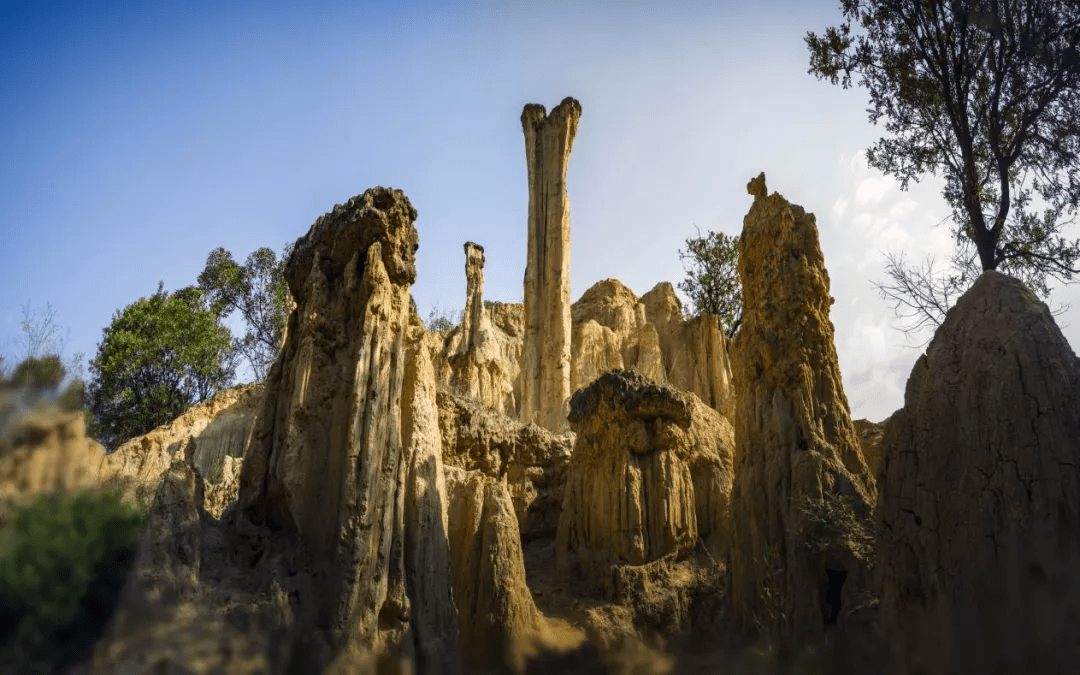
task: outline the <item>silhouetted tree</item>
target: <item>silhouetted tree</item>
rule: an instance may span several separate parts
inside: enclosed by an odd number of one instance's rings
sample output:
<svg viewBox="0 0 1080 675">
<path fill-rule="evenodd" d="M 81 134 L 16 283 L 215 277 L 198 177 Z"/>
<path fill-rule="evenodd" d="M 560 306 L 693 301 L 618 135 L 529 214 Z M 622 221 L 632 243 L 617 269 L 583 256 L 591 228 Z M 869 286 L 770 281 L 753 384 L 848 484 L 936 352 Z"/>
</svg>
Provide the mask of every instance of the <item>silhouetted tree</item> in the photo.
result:
<svg viewBox="0 0 1080 675">
<path fill-rule="evenodd" d="M 1020 278 L 1044 297 L 1049 295 L 1048 278 L 1068 282 L 1079 270 L 1080 240 L 1065 240 L 1060 231 L 1074 219 L 1080 194 L 1080 4 L 1077 0 L 840 0 L 844 22 L 820 35 L 810 32 L 805 38 L 810 54 L 810 74 L 847 89 L 855 76 L 870 95 L 869 119 L 883 124 L 890 136 L 879 140 L 866 152 L 869 165 L 897 178 L 903 188 L 929 173 L 945 177 L 944 197 L 951 208 L 956 248 L 946 272 L 935 270 L 931 259 L 913 268 L 899 254 L 891 254 L 887 271 L 891 281 L 877 285 L 882 295 L 895 301 L 897 312 L 924 325 L 937 325 L 952 302 L 984 270 L 997 269 Z"/>
</svg>

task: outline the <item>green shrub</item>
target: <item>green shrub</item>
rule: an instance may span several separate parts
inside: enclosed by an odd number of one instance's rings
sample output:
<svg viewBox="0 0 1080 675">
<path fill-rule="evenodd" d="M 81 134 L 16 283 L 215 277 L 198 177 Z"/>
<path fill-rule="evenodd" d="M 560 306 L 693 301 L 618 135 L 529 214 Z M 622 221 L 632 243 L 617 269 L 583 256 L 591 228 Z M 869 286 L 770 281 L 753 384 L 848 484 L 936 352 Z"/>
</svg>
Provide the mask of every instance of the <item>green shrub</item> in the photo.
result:
<svg viewBox="0 0 1080 675">
<path fill-rule="evenodd" d="M 10 380 L 13 385 L 22 386 L 38 389 L 56 389 L 64 379 L 66 374 L 66 370 L 58 355 L 48 355 L 43 357 L 33 358 L 27 358 L 16 366 L 11 376 Z"/>
<path fill-rule="evenodd" d="M 16 672 L 35 673 L 57 672 L 88 657 L 116 605 L 125 579 L 133 564 L 145 511 L 123 501 L 117 490 L 43 494 L 31 503 L 13 509 L 10 520 L 0 530 L 0 662 L 16 665 Z"/>
</svg>

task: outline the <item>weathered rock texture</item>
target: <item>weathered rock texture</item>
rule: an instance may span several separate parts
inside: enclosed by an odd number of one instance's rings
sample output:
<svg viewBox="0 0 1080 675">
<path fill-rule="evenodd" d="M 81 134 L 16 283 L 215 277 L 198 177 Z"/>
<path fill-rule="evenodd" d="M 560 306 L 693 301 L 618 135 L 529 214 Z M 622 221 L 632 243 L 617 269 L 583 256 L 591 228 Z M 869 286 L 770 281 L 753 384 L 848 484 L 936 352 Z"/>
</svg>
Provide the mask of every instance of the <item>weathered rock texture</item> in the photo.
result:
<svg viewBox="0 0 1080 675">
<path fill-rule="evenodd" d="M 102 481 L 118 483 L 129 498 L 137 493 L 153 496 L 166 469 L 189 452 L 192 464 L 207 481 L 216 484 L 225 478 L 226 458 L 242 458 L 248 443 L 257 411 L 262 401 L 263 385 L 253 384 L 223 390 L 209 400 L 193 406 L 171 422 L 143 435 L 130 440 L 102 459 L 98 472 Z M 219 490 L 215 492 L 215 505 L 210 510 L 218 517 L 226 504 L 220 504 L 223 493 Z"/>
<path fill-rule="evenodd" d="M 499 667 L 521 672 L 527 656 L 536 650 L 546 631 L 545 620 L 537 608 L 527 585 L 518 523 L 510 497 L 505 485 L 480 473 L 447 466 L 446 475 L 449 491 L 449 518 L 450 546 L 453 556 L 453 588 L 465 657 L 477 667 Z"/>
<path fill-rule="evenodd" d="M 480 245 L 469 242 L 464 245 L 466 257 L 467 299 L 461 323 L 448 337 L 444 353 L 438 358 L 441 381 L 446 382 L 453 390 L 497 411 L 516 417 L 518 398 L 520 394 L 520 363 L 523 349 L 520 313 L 501 303 L 491 303 L 490 307 L 483 301 L 483 284 L 484 250 Z"/>
<path fill-rule="evenodd" d="M 270 525 L 296 544 L 295 565 L 312 579 L 304 607 L 315 625 L 325 627 L 328 644 L 348 655 L 392 651 L 414 654 L 420 672 L 451 672 L 456 669 L 458 635 L 453 620 L 444 501 L 439 488 L 440 472 L 433 375 L 425 349 L 413 349 L 413 374 L 406 379 L 406 331 L 414 317 L 409 289 L 415 278 L 416 212 L 401 191 L 375 187 L 318 219 L 306 235 L 297 240 L 285 274 L 297 308 L 290 316 L 284 346 L 267 379 L 266 396 L 241 473 L 239 504 L 251 522 Z"/>
<path fill-rule="evenodd" d="M 561 508 L 567 469 L 569 465 L 573 441 L 569 435 L 558 436 L 534 424 L 524 425 L 468 399 L 441 389 L 438 393 L 439 430 L 442 436 L 443 457 L 446 464 L 470 471 L 476 470 L 493 479 L 505 481 L 522 536 L 526 540 L 555 534 Z"/>
<path fill-rule="evenodd" d="M 669 282 L 660 283 L 640 299 L 618 280 L 608 279 L 599 282 L 585 292 L 571 308 L 573 322 L 571 388 L 574 392 L 586 386 L 606 371 L 616 369 L 632 369 L 654 380 L 697 395 L 704 403 L 730 416 L 734 393 L 728 356 L 728 342 L 715 316 L 706 314 L 684 321 L 681 304 Z"/>
<path fill-rule="evenodd" d="M 879 557 L 882 568 L 881 598 L 884 622 L 904 672 L 1063 672 L 1074 669 L 1079 654 L 1075 637 L 1080 609 L 1080 364 L 1046 307 L 1020 281 L 996 272 L 984 272 L 950 311 L 908 379 L 904 406 L 886 424 L 880 503 Z"/>
<path fill-rule="evenodd" d="M 865 578 L 868 552 L 860 521 L 868 517 L 875 499 L 873 480 L 861 454 L 840 377 L 829 310 L 832 301 L 814 216 L 776 194 L 767 195 L 763 173 L 747 186 L 755 201 L 744 220 L 738 263 L 744 302 L 742 325 L 734 341 L 732 365 L 737 396 L 735 430 L 736 440 L 730 594 L 737 615 L 745 625 L 759 624 L 792 636 L 819 633 L 826 621 L 835 622 L 837 585 L 844 576 Z M 853 517 L 834 522 L 833 515 L 849 514 Z M 842 586 L 846 599 L 853 584 Z"/>
<path fill-rule="evenodd" d="M 259 576 L 248 545 L 202 509 L 204 483 L 187 458 L 174 461 L 161 476 L 134 564 L 104 637 L 98 642 L 88 671 L 95 675 L 173 673 L 237 673 L 253 675 L 288 671 L 296 636 L 289 628 L 293 617 L 288 596 L 278 584 L 262 596 L 250 594 L 252 581 Z"/>
<path fill-rule="evenodd" d="M 0 525 L 5 521 L 8 503 L 28 500 L 40 493 L 97 486 L 98 481 L 97 468 L 104 456 L 104 447 L 86 436 L 83 414 L 76 412 L 65 412 L 53 406 L 30 407 L 6 417 L 0 431 Z M 16 390 L 0 388 L 0 409 L 17 396 Z"/>
<path fill-rule="evenodd" d="M 632 573 L 619 567 L 644 565 L 667 557 L 673 560 L 692 551 L 702 539 L 715 550 L 730 538 L 730 495 L 732 476 L 733 431 L 728 421 L 694 396 L 660 385 L 633 371 L 610 371 L 573 396 L 569 420 L 577 436 L 570 467 L 556 541 L 559 569 L 565 578 L 584 578 L 589 585 L 611 599 L 620 594 L 619 579 Z"/>
<path fill-rule="evenodd" d="M 865 419 L 856 419 L 853 423 L 863 456 L 868 467 L 877 481 L 878 473 L 881 467 L 881 447 L 886 420 L 879 423 L 875 423 Z"/>
<path fill-rule="evenodd" d="M 565 419 L 570 392 L 571 346 L 570 301 L 570 223 L 566 179 L 569 156 L 581 113 L 581 105 L 572 98 L 565 98 L 548 116 L 543 105 L 531 104 L 524 108 L 521 118 L 525 139 L 529 190 L 528 255 L 524 281 L 525 328 L 522 397 L 519 413 L 521 421 L 535 423 L 554 431 L 566 429 Z"/>
</svg>

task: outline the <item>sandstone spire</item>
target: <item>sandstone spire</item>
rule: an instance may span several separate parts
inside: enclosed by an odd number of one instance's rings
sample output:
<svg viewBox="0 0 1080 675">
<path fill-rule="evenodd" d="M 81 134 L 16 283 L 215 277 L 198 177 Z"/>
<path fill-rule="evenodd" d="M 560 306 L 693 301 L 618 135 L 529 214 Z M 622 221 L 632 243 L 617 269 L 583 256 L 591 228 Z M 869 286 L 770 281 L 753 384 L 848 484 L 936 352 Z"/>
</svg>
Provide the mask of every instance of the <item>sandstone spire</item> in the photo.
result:
<svg viewBox="0 0 1080 675">
<path fill-rule="evenodd" d="M 295 544 L 295 566 L 311 577 L 311 593 L 303 596 L 303 611 L 326 631 L 326 641 L 336 649 L 373 654 L 389 649 L 419 656 L 425 673 L 457 671 L 457 632 L 453 613 L 434 609 L 451 607 L 449 557 L 437 430 L 431 433 L 435 423 L 433 374 L 429 363 L 406 364 L 424 355 L 407 355 L 406 329 L 415 317 L 409 289 L 415 280 L 416 212 L 402 191 L 375 187 L 320 218 L 296 244 L 285 271 L 296 308 L 290 315 L 285 344 L 266 381 L 266 399 L 258 417 L 242 470 L 239 501 L 244 513 L 255 523 L 266 523 Z"/>
<path fill-rule="evenodd" d="M 873 484 L 860 450 L 841 382 L 829 313 L 832 301 L 814 216 L 775 193 L 768 196 L 763 173 L 747 185 L 755 200 L 743 224 L 738 265 L 744 296 L 743 322 L 733 345 L 732 369 L 737 393 L 735 422 L 736 448 L 733 494 L 733 540 L 731 550 L 731 595 L 737 615 L 746 623 L 762 622 L 771 629 L 806 635 L 836 620 L 840 605 L 853 587 L 868 586 L 866 559 L 872 549 L 862 525 L 874 504 Z M 852 516 L 839 520 L 854 527 L 834 531 L 818 526 L 834 522 L 832 511 Z"/>
<path fill-rule="evenodd" d="M 461 324 L 454 330 L 439 356 L 440 371 L 455 391 L 472 398 L 486 406 L 510 416 L 515 416 L 517 412 L 515 385 L 520 369 L 519 363 L 522 347 L 519 328 L 511 335 L 507 331 L 514 323 L 521 324 L 520 311 L 514 321 L 509 321 L 504 305 L 500 303 L 484 304 L 483 293 L 485 255 L 483 247 L 468 241 L 464 246 L 466 261 L 467 296 Z"/>
<path fill-rule="evenodd" d="M 483 247 L 471 241 L 465 243 L 467 296 L 461 324 L 461 342 L 457 353 L 466 351 L 479 345 L 481 326 L 484 312 L 483 295 L 484 271 L 485 259 Z"/>
<path fill-rule="evenodd" d="M 568 97 L 547 115 L 544 106 L 533 104 L 525 106 L 521 118 L 525 140 L 528 174 L 529 201 L 528 224 L 528 257 L 524 281 L 525 328 L 522 398 L 519 416 L 524 423 L 533 422 L 555 431 L 567 428 L 566 415 L 570 393 L 571 343 L 570 287 L 569 278 L 570 240 L 569 202 L 566 187 L 567 164 L 581 113 L 579 101 Z"/>
</svg>

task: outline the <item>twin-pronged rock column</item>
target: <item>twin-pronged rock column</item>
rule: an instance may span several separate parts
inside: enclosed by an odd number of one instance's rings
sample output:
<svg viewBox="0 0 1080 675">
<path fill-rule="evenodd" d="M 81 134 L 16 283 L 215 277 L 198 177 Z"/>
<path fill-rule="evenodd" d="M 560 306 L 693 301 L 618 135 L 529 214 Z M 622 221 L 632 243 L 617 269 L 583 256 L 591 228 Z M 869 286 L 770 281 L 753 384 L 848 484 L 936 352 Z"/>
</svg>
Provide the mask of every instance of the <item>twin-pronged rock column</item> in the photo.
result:
<svg viewBox="0 0 1080 675">
<path fill-rule="evenodd" d="M 581 105 L 574 98 L 565 98 L 548 116 L 543 105 L 531 104 L 524 108 L 521 119 L 525 138 L 529 194 L 528 231 L 528 257 L 524 281 L 525 333 L 522 398 L 519 416 L 522 422 L 535 423 L 554 431 L 568 428 L 566 417 L 570 393 L 571 341 L 570 289 L 569 280 L 570 238 L 569 201 L 566 188 L 567 165 L 581 112 Z"/>
</svg>

